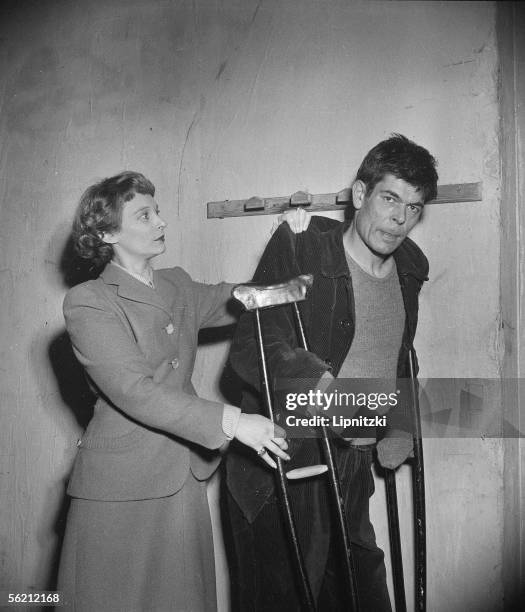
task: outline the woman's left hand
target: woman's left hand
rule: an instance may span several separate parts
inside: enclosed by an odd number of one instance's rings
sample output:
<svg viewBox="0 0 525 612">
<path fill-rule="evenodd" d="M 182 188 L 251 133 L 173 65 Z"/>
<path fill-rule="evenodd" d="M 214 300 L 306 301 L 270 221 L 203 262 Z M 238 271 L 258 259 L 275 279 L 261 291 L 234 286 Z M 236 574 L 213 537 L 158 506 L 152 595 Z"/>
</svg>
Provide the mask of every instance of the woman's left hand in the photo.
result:
<svg viewBox="0 0 525 612">
<path fill-rule="evenodd" d="M 309 225 L 311 218 L 311 214 L 299 206 L 297 209 L 287 211 L 278 216 L 278 223 L 287 222 L 293 233 L 297 234 L 306 231 Z"/>
</svg>

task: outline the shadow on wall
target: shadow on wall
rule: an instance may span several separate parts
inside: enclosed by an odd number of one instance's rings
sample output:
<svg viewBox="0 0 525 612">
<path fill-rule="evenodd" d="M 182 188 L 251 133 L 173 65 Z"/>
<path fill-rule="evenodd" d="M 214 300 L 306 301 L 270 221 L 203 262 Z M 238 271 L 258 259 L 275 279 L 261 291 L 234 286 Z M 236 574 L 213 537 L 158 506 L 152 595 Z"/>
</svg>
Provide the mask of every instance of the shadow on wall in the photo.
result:
<svg viewBox="0 0 525 612">
<path fill-rule="evenodd" d="M 89 386 L 82 367 L 75 357 L 69 337 L 65 329 L 53 337 L 48 346 L 48 356 L 62 400 L 72 413 L 79 427 L 84 430 L 92 417 L 95 397 Z M 56 543 L 50 559 L 46 553 L 46 563 L 49 563 L 49 570 L 46 579 L 47 588 L 53 590 L 56 586 L 58 567 L 64 534 L 67 513 L 70 503 L 69 497 L 64 493 L 68 482 L 60 482 L 50 491 L 47 507 L 52 508 L 58 506 L 55 516 L 51 519 L 51 529 L 56 535 Z M 78 257 L 74 250 L 70 236 L 63 249 L 60 259 L 59 270 L 63 283 L 68 289 L 78 284 L 97 277 L 101 271 L 93 267 L 91 263 Z"/>
<path fill-rule="evenodd" d="M 95 397 L 88 384 L 82 367 L 75 357 L 69 337 L 65 330 L 53 339 L 49 345 L 48 354 L 63 402 L 68 406 L 81 428 L 85 428 L 92 416 Z"/>
<path fill-rule="evenodd" d="M 57 586 L 58 572 L 61 551 L 63 542 L 67 516 L 70 504 L 70 498 L 65 494 L 67 482 L 63 481 L 57 485 L 60 489 L 58 496 L 56 487 L 50 488 L 47 495 L 46 504 L 46 508 L 54 508 L 57 504 L 57 497 L 59 498 L 58 509 L 48 525 L 47 521 L 44 526 L 40 530 L 47 539 L 48 533 L 54 533 L 56 537 L 54 546 L 50 555 L 47 550 L 42 553 L 42 561 L 48 569 L 45 578 L 46 590 L 56 590 Z"/>
<path fill-rule="evenodd" d="M 70 235 L 61 254 L 59 265 L 59 269 L 66 287 L 70 288 L 84 282 L 98 277 L 102 269 L 93 265 L 91 261 L 79 257 L 74 248 L 72 238 Z"/>
<path fill-rule="evenodd" d="M 84 430 L 93 414 L 94 395 L 88 385 L 83 369 L 74 355 L 70 340 L 65 330 L 53 338 L 48 349 L 48 355 L 62 399 L 74 416 L 80 428 Z M 67 482 L 58 483 L 59 491 L 54 487 L 50 493 L 46 507 L 50 508 L 57 507 L 57 511 L 51 522 L 51 528 L 56 536 L 56 542 L 51 557 L 46 556 L 46 560 L 49 564 L 49 570 L 46 580 L 47 588 L 51 590 L 56 589 L 56 583 L 61 549 L 63 540 L 67 514 L 70 502 L 69 498 L 65 493 Z"/>
<path fill-rule="evenodd" d="M 48 355 L 58 386 L 63 401 L 72 412 L 79 426 L 84 430 L 92 416 L 95 397 L 89 386 L 83 369 L 75 356 L 67 331 L 64 329 L 51 340 L 48 350 Z M 65 285 L 68 289 L 78 284 L 98 277 L 101 269 L 96 267 L 89 261 L 80 258 L 74 250 L 72 238 L 70 235 L 63 248 L 59 263 L 59 272 Z"/>
</svg>

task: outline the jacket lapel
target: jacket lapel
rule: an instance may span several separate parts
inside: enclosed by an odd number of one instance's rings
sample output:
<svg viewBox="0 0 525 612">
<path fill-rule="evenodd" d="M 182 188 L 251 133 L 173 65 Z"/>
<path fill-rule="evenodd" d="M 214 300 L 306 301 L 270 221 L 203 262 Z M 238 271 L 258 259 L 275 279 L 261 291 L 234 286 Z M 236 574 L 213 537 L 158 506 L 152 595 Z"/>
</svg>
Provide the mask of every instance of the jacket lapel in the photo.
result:
<svg viewBox="0 0 525 612">
<path fill-rule="evenodd" d="M 101 279 L 107 284 L 116 286 L 118 295 L 122 298 L 137 302 L 145 303 L 161 309 L 171 316 L 171 310 L 169 304 L 164 300 L 159 292 L 152 289 L 117 266 L 108 263 L 100 275 Z"/>
<path fill-rule="evenodd" d="M 419 292 L 424 281 L 427 280 L 425 267 L 421 262 L 416 250 L 420 249 L 407 237 L 394 253 L 394 257 L 396 264 L 406 315 L 406 323 L 405 328 L 404 341 L 411 345 L 415 334 L 417 324 Z"/>
</svg>

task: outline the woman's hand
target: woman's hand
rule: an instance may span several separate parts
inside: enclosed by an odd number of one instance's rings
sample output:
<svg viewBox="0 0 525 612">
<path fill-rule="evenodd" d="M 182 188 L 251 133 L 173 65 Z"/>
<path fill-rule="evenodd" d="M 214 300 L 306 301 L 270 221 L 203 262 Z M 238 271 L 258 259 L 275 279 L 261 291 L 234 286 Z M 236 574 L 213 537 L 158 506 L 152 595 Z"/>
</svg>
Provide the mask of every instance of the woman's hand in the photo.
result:
<svg viewBox="0 0 525 612">
<path fill-rule="evenodd" d="M 283 429 L 262 415 L 241 413 L 235 435 L 236 439 L 253 449 L 270 467 L 274 468 L 278 467 L 268 451 L 287 461 L 290 460 L 290 456 L 284 451 L 289 447 L 284 437 L 285 433 Z"/>
<path fill-rule="evenodd" d="M 306 231 L 309 225 L 311 218 L 311 214 L 302 208 L 300 207 L 293 210 L 287 211 L 278 216 L 278 223 L 287 222 L 293 233 L 297 234 Z"/>
</svg>

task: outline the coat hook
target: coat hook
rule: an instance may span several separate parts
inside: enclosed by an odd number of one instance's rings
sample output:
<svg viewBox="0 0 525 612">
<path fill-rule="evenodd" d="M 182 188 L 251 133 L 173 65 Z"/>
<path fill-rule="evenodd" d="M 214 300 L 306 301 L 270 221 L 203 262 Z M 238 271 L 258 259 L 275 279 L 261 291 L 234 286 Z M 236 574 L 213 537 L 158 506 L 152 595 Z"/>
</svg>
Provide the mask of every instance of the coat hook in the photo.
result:
<svg viewBox="0 0 525 612">
<path fill-rule="evenodd" d="M 298 191 L 291 195 L 289 203 L 289 207 L 297 207 L 302 206 L 306 207 L 311 205 L 312 199 L 311 194 L 303 191 Z"/>
</svg>

